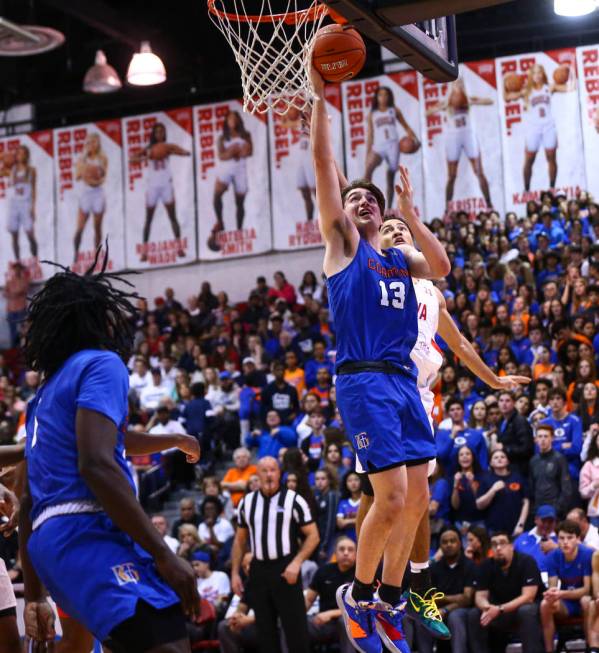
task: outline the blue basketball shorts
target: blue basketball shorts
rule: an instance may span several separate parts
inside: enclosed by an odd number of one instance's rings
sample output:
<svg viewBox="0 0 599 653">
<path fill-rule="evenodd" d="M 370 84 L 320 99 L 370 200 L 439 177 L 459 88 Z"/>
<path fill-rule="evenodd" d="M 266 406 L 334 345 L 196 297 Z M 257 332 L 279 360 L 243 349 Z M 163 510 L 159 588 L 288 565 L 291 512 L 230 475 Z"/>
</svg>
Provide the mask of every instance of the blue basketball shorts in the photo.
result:
<svg viewBox="0 0 599 653">
<path fill-rule="evenodd" d="M 55 516 L 49 519 L 31 534 L 28 544 L 28 550 L 32 564 L 51 596 L 66 613 L 80 622 L 100 641 L 104 641 L 116 626 L 134 615 L 137 603 L 141 599 L 157 609 L 165 608 L 181 602 L 178 596 L 158 575 L 151 556 L 138 546 L 103 513 Z"/>
<path fill-rule="evenodd" d="M 566 609 L 569 617 L 580 617 L 582 614 L 582 607 L 580 601 L 574 600 L 563 600 L 562 598 L 562 603 Z"/>
<path fill-rule="evenodd" d="M 403 374 L 388 374 L 380 372 L 358 372 L 360 373 L 338 375 L 336 379 L 337 402 L 348 437 L 356 453 L 361 466 L 366 473 L 374 473 L 405 464 L 410 466 L 424 463 L 436 457 L 436 447 L 429 420 L 422 403 L 415 379 Z"/>
</svg>

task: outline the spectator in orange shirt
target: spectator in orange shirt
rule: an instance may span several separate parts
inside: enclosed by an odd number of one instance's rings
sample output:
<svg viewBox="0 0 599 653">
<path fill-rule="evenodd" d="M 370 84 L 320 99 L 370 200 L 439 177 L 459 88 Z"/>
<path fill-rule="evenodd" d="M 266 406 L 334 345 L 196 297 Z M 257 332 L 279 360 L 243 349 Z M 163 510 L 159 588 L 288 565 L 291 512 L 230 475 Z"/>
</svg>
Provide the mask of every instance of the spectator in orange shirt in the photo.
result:
<svg viewBox="0 0 599 653">
<path fill-rule="evenodd" d="M 543 346 L 539 349 L 535 363 L 533 366 L 533 378 L 535 381 L 541 378 L 548 378 L 554 368 L 554 364 L 550 362 L 551 353 L 548 347 Z"/>
<path fill-rule="evenodd" d="M 285 358 L 285 365 L 284 380 L 296 389 L 299 399 L 301 399 L 306 392 L 305 377 L 304 370 L 298 366 L 299 362 L 297 354 L 293 351 L 286 351 Z"/>
<path fill-rule="evenodd" d="M 251 476 L 257 473 L 256 465 L 250 464 L 251 455 L 248 449 L 244 447 L 238 447 L 233 454 L 233 459 L 235 466 L 230 468 L 226 473 L 221 483 L 221 488 L 230 492 L 232 503 L 236 507 L 246 491 L 248 482 Z"/>
</svg>

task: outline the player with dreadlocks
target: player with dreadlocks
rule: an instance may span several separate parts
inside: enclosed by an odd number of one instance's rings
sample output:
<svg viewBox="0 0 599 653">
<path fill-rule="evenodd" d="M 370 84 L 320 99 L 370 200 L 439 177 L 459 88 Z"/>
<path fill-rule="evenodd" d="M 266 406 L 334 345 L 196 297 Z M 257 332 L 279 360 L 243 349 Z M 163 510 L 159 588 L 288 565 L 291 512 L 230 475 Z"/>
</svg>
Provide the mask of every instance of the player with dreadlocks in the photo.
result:
<svg viewBox="0 0 599 653">
<path fill-rule="evenodd" d="M 134 292 L 115 287 L 114 282 L 132 287 L 127 280 L 106 271 L 107 251 L 100 272 L 93 272 L 103 252 L 99 247 L 94 262 L 82 277 L 62 267 L 33 298 L 28 311 L 24 350 L 27 364 L 42 375 L 42 384 L 27 410 L 26 475 L 20 520 L 20 543 L 25 585 L 27 634 L 41 651 L 54 636 L 52 612 L 45 595 L 45 588 L 69 615 L 77 619 L 114 653 L 186 653 L 190 651 L 183 612 L 195 613 L 199 602 L 194 575 L 187 563 L 172 553 L 135 499 L 134 486 L 124 455 L 127 414 L 128 374 L 124 361 L 129 357 L 133 339 Z"/>
</svg>

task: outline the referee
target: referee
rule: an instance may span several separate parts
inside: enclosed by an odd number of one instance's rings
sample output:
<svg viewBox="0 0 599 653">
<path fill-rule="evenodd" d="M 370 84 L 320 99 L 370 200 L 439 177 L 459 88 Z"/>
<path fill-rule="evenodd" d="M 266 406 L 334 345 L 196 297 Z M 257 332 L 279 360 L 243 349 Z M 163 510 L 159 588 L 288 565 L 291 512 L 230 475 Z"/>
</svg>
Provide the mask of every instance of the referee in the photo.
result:
<svg viewBox="0 0 599 653">
<path fill-rule="evenodd" d="M 259 634 L 259 648 L 262 653 L 276 653 L 281 651 L 276 621 L 279 616 L 284 631 L 289 653 L 309 653 L 309 642 L 305 606 L 301 580 L 301 564 L 312 555 L 319 542 L 319 534 L 306 501 L 294 491 L 281 487 L 279 465 L 273 457 L 264 457 L 259 461 L 257 470 L 260 481 L 260 490 L 249 493 L 241 501 L 238 508 L 238 525 L 232 551 L 232 586 L 235 593 L 241 596 L 243 585 L 239 574 L 242 558 L 249 542 L 253 556 L 249 574 L 248 585 L 256 618 L 256 627 Z M 300 532 L 305 537 L 300 547 Z"/>
</svg>

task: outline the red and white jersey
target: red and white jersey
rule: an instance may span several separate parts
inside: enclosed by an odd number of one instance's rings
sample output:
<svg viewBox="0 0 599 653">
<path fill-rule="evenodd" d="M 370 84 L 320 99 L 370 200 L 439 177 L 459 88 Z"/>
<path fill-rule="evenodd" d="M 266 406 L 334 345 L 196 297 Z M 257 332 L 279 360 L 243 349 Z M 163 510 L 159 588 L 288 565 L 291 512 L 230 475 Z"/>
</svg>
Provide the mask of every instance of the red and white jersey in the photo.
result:
<svg viewBox="0 0 599 653">
<path fill-rule="evenodd" d="M 417 384 L 419 388 L 428 388 L 434 381 L 443 362 L 443 355 L 434 340 L 438 327 L 439 315 L 439 302 L 432 281 L 423 279 L 413 279 L 414 287 L 418 304 L 418 336 L 417 341 L 410 355 L 416 365 L 418 372 Z"/>
<path fill-rule="evenodd" d="M 373 146 L 375 149 L 384 145 L 391 141 L 399 141 L 399 133 L 397 127 L 396 109 L 392 107 L 382 111 L 378 110 L 372 110 L 373 141 Z"/>
<path fill-rule="evenodd" d="M 18 171 L 17 166 L 14 166 L 11 173 L 10 181 L 13 191 L 13 200 L 30 201 L 32 198 L 32 189 L 31 170 L 28 166 L 22 173 Z"/>
<path fill-rule="evenodd" d="M 471 128 L 469 112 L 469 107 L 464 108 L 456 109 L 451 109 L 448 111 L 447 124 L 448 131 L 459 131 Z"/>
<path fill-rule="evenodd" d="M 537 123 L 543 123 L 552 120 L 551 103 L 551 94 L 549 86 L 546 84 L 539 89 L 532 88 L 528 98 L 528 108 L 527 112 L 528 120 Z"/>
</svg>

